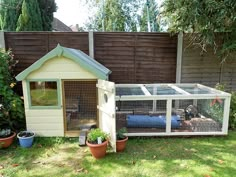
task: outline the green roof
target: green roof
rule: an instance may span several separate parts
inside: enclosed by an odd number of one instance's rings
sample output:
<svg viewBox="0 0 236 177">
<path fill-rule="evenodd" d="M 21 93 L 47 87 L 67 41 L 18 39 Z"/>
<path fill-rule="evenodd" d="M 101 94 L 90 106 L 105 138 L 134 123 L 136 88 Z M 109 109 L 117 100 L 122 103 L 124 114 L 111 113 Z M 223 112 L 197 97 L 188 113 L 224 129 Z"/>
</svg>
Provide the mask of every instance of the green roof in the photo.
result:
<svg viewBox="0 0 236 177">
<path fill-rule="evenodd" d="M 111 71 L 101 64 L 83 52 L 79 50 L 70 48 L 63 47 L 58 44 L 57 47 L 52 50 L 23 71 L 16 76 L 16 78 L 18 81 L 22 81 L 23 80 L 32 72 L 38 69 L 47 61 L 53 58 L 62 56 L 66 58 L 68 58 L 72 60 L 83 68 L 90 72 L 96 76 L 100 79 L 108 80 L 108 76 L 111 72 Z"/>
</svg>

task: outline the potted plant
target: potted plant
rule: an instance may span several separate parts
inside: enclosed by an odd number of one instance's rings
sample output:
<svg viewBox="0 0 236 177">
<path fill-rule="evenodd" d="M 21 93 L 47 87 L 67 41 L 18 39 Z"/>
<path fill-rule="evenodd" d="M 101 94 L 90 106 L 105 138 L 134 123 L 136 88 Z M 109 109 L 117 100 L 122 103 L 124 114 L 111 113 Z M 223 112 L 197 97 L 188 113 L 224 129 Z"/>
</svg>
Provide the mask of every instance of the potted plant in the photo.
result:
<svg viewBox="0 0 236 177">
<path fill-rule="evenodd" d="M 5 148 L 9 147 L 12 143 L 14 139 L 14 138 L 16 135 L 16 133 L 11 131 L 11 129 L 1 129 L 0 132 L 0 148 Z"/>
<path fill-rule="evenodd" d="M 25 125 L 24 108 L 22 99 L 15 93 L 13 88 L 16 85 L 13 73 L 13 69 L 17 61 L 13 60 L 13 56 L 10 51 L 0 50 L 0 103 L 0 147 L 8 147 L 12 143 L 14 138 L 16 134 L 15 131 L 20 129 L 24 127 Z"/>
<path fill-rule="evenodd" d="M 125 147 L 126 147 L 126 143 L 128 139 L 128 138 L 125 134 L 127 133 L 127 129 L 124 127 L 120 129 L 119 129 L 116 134 L 116 139 L 117 137 L 116 144 L 116 150 L 117 152 L 121 152 L 124 151 Z"/>
<path fill-rule="evenodd" d="M 18 137 L 19 141 L 21 147 L 28 148 L 32 146 L 35 134 L 34 132 L 28 131 L 22 131 L 17 134 L 17 139 Z"/>
<path fill-rule="evenodd" d="M 91 152 L 94 158 L 95 157 L 97 159 L 103 158 L 105 156 L 108 143 L 108 137 L 109 137 L 107 133 L 103 132 L 101 129 L 97 128 L 96 129 L 92 129 L 88 134 L 86 143 L 88 147 L 89 147 Z"/>
<path fill-rule="evenodd" d="M 3 97 L 4 96 L 0 95 L 0 148 L 6 148 L 10 146 L 13 142 L 14 138 L 15 138 L 16 134 L 13 130 L 15 130 L 15 128 L 14 128 L 16 123 L 14 119 L 11 119 L 9 115 L 10 109 L 8 109 L 7 105 L 4 105 Z"/>
</svg>

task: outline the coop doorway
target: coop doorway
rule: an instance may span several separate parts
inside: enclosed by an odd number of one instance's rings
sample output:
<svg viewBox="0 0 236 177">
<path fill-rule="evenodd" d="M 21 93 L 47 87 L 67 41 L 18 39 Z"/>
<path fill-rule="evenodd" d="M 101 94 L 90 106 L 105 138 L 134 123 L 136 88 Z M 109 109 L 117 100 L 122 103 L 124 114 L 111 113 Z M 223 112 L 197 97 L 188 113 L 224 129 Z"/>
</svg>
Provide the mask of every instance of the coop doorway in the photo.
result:
<svg viewBox="0 0 236 177">
<path fill-rule="evenodd" d="M 64 117 L 64 123 L 65 135 L 68 136 L 78 136 L 80 131 L 85 130 L 86 130 L 97 127 L 98 122 L 97 115 L 97 97 L 96 80 L 88 80 L 84 81 L 78 80 L 63 80 L 62 85 L 63 83 L 63 87 Z"/>
</svg>

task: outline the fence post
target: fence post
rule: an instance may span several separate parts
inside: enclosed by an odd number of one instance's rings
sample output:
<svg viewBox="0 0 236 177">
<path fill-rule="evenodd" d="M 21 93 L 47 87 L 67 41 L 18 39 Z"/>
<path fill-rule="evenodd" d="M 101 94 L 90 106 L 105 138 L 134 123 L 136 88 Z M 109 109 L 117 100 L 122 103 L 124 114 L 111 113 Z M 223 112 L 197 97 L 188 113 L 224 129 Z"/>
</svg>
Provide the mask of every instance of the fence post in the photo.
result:
<svg viewBox="0 0 236 177">
<path fill-rule="evenodd" d="M 221 84 L 225 84 L 221 82 L 223 82 L 223 66 L 224 68 L 223 62 L 221 62 L 220 66 L 220 70 L 219 83 Z"/>
<path fill-rule="evenodd" d="M 4 31 L 0 31 L 0 48 L 4 48 L 5 50 L 5 44 Z"/>
<path fill-rule="evenodd" d="M 182 60 L 183 44 L 183 32 L 180 32 L 178 35 L 177 51 L 177 55 L 176 70 L 176 83 L 181 83 L 181 76 L 182 64 Z"/>
<path fill-rule="evenodd" d="M 89 36 L 88 34 L 89 40 L 89 56 L 92 58 L 94 58 L 94 32 L 93 31 L 89 31 Z"/>
</svg>

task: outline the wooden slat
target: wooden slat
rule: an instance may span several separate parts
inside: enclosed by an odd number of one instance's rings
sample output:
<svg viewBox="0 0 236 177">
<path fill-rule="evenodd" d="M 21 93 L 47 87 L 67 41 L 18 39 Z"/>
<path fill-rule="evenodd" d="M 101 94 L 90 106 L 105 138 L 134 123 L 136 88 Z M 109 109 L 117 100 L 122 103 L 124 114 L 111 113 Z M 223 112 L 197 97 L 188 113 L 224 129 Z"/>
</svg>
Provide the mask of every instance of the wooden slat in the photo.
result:
<svg viewBox="0 0 236 177">
<path fill-rule="evenodd" d="M 176 53 L 176 37 L 171 38 L 168 33 L 102 33 L 95 33 L 95 58 L 101 63 L 113 71 L 109 79 L 117 83 L 140 83 L 175 82 Z"/>
<path fill-rule="evenodd" d="M 215 55 L 212 49 L 208 47 L 207 49 L 207 53 L 205 53 L 201 54 L 201 48 L 199 47 L 193 46 L 189 47 L 189 44 L 187 40 L 186 35 L 184 35 L 184 41 L 183 46 L 184 50 L 183 51 L 182 68 L 181 72 L 182 72 L 181 78 L 181 82 L 184 83 L 199 83 L 212 87 L 214 87 L 219 81 L 220 83 L 221 67 L 219 58 Z"/>
</svg>

